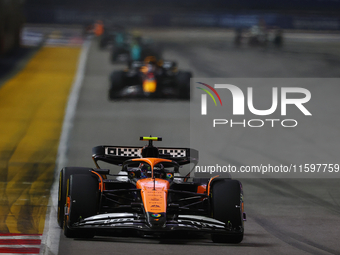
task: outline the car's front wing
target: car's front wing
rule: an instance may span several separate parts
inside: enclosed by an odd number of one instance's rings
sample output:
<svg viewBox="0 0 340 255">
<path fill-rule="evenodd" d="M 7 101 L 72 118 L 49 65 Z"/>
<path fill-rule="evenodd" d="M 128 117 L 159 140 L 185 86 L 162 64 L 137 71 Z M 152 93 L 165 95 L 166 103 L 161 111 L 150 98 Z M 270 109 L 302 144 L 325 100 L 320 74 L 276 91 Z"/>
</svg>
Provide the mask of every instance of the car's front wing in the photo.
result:
<svg viewBox="0 0 340 255">
<path fill-rule="evenodd" d="M 116 230 L 121 229 L 134 229 L 142 231 L 160 232 L 173 231 L 197 231 L 211 233 L 227 233 L 225 234 L 240 233 L 244 230 L 239 226 L 231 226 L 215 219 L 204 216 L 192 215 L 178 215 L 175 219 L 167 221 L 163 226 L 156 227 L 150 227 L 147 223 L 145 219 L 140 218 L 137 214 L 131 213 L 109 213 L 107 214 L 101 214 L 86 218 L 77 223 L 73 224 L 70 228 L 85 228 L 108 229 Z"/>
</svg>

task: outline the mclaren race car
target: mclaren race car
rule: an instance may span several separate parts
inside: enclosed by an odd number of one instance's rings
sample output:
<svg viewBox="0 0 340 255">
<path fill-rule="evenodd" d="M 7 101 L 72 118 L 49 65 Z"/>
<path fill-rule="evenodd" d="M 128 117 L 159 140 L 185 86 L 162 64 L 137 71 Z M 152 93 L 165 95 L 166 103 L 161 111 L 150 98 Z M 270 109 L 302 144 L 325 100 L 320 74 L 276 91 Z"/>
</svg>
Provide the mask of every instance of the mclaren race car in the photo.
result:
<svg viewBox="0 0 340 255">
<path fill-rule="evenodd" d="M 190 79 L 192 76 L 191 72 L 182 71 L 178 71 L 176 63 L 171 61 L 157 61 L 155 57 L 148 57 L 143 61 L 134 61 L 130 64 L 129 68 L 123 71 L 113 71 L 110 77 L 109 98 L 111 100 L 122 98 L 176 98 L 190 100 Z"/>
<path fill-rule="evenodd" d="M 149 235 L 159 235 L 178 231 L 191 232 L 210 233 L 213 242 L 232 243 L 239 243 L 243 240 L 245 215 L 244 211 L 242 186 L 239 181 L 228 178 L 213 177 L 209 179 L 199 178 L 191 178 L 189 173 L 183 176 L 179 174 L 179 168 L 183 165 L 191 163 L 198 164 L 198 151 L 193 149 L 185 148 L 154 147 L 152 142 L 163 140 L 159 137 L 141 137 L 141 140 L 149 141 L 148 145 L 144 147 L 98 146 L 93 148 L 93 158 L 96 168 L 66 167 L 61 170 L 59 182 L 58 215 L 58 224 L 63 227 L 65 236 L 71 238 L 91 238 L 102 233 L 120 231 L 128 229 Z M 101 169 L 98 164 L 98 160 L 117 165 L 122 165 L 119 174 L 112 174 L 109 169 Z"/>
</svg>

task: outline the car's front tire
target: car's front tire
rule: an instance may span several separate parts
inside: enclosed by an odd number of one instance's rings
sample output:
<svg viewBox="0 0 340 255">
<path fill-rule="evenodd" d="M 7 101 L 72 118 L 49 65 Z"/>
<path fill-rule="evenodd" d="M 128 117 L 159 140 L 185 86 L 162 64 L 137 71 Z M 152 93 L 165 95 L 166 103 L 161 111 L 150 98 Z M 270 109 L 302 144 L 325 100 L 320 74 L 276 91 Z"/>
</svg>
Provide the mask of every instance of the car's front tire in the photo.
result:
<svg viewBox="0 0 340 255">
<path fill-rule="evenodd" d="M 212 234 L 211 237 L 213 242 L 222 243 L 240 243 L 243 239 L 243 217 L 242 204 L 243 200 L 242 196 L 242 186 L 240 182 L 236 180 L 226 179 L 218 179 L 212 182 L 210 197 L 212 217 L 227 224 L 231 229 L 231 233 L 229 229 L 226 233 L 216 234 Z"/>
<path fill-rule="evenodd" d="M 67 181 L 70 177 L 71 175 L 80 174 L 84 174 L 91 175 L 90 170 L 91 172 L 92 168 L 76 167 L 65 167 L 60 171 L 59 180 L 58 204 L 57 218 L 58 224 L 62 229 L 64 225 L 64 218 L 65 214 L 64 209 L 66 203 L 67 191 Z"/>
<path fill-rule="evenodd" d="M 124 75 L 124 71 L 115 71 L 111 73 L 110 79 L 109 96 L 109 100 L 114 100 L 119 98 L 119 91 L 123 88 L 124 84 L 123 85 Z"/>
<path fill-rule="evenodd" d="M 82 229 L 72 229 L 72 225 L 82 219 L 92 216 L 96 215 L 98 206 L 98 193 L 99 189 L 98 180 L 95 176 L 91 175 L 76 174 L 70 176 L 68 193 L 69 201 L 68 214 L 65 218 L 64 229 L 64 233 L 66 237 L 71 238 L 92 238 L 95 234 L 95 230 L 86 228 Z"/>
<path fill-rule="evenodd" d="M 177 75 L 178 88 L 179 96 L 180 99 L 190 100 L 190 80 L 192 76 L 191 72 L 187 72 L 179 71 Z"/>
</svg>

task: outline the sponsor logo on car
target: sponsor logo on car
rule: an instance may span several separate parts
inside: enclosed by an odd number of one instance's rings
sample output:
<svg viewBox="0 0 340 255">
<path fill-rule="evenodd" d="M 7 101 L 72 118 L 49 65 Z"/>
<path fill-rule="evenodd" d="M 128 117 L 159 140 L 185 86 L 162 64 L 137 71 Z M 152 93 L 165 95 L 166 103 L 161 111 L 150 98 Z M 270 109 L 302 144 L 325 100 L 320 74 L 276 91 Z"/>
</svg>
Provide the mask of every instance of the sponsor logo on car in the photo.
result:
<svg viewBox="0 0 340 255">
<path fill-rule="evenodd" d="M 161 217 L 161 214 L 151 214 L 152 217 L 157 218 Z"/>
</svg>

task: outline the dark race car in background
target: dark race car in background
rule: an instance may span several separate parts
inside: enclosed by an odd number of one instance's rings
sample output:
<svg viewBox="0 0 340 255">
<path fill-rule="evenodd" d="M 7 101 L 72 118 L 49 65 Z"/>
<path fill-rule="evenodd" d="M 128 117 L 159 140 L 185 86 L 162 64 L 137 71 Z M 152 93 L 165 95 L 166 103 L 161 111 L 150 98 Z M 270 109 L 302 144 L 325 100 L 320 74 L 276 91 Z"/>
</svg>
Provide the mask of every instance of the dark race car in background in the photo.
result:
<svg viewBox="0 0 340 255">
<path fill-rule="evenodd" d="M 148 145 L 143 147 L 105 146 L 98 146 L 93 148 L 93 159 L 97 168 L 73 167 L 66 167 L 61 170 L 59 181 L 58 216 L 58 224 L 63 227 L 65 236 L 69 238 L 91 238 L 105 231 L 105 234 L 126 229 L 135 230 L 141 233 L 158 236 L 166 233 L 183 232 L 210 233 L 213 242 L 230 243 L 239 243 L 243 240 L 245 215 L 244 210 L 242 185 L 239 181 L 228 178 L 221 178 L 217 176 L 210 178 L 190 178 L 190 174 L 198 162 L 198 150 L 187 148 L 154 147 L 151 141 L 162 141 L 160 137 L 141 137 L 140 140 L 149 141 Z M 112 174 L 109 169 L 100 169 L 97 161 L 103 161 L 110 164 L 121 165 L 121 171 L 117 174 Z M 194 163 L 192 170 L 182 176 L 179 170 L 180 166 Z"/>
<path fill-rule="evenodd" d="M 113 47 L 117 46 L 122 45 L 126 42 L 128 37 L 128 33 L 126 29 L 124 27 L 120 26 L 105 26 L 104 32 L 99 41 L 99 48 L 103 50 L 104 49 L 110 49 Z"/>
<path fill-rule="evenodd" d="M 110 43 L 111 52 L 110 59 L 112 63 L 128 61 L 142 61 L 148 56 L 154 56 L 157 58 L 161 58 L 162 54 L 162 50 L 159 44 L 152 40 L 151 38 L 139 35 L 138 33 L 129 33 L 125 31 L 120 31 L 116 32 L 111 32 L 111 36 L 106 39 L 106 43 Z"/>
<path fill-rule="evenodd" d="M 109 98 L 111 100 L 122 98 L 175 98 L 190 100 L 190 79 L 192 76 L 191 72 L 178 70 L 176 62 L 170 61 L 157 61 L 155 57 L 147 57 L 144 62 L 138 61 L 134 61 L 130 63 L 129 68 L 123 71 L 113 71 L 110 77 Z"/>
</svg>

